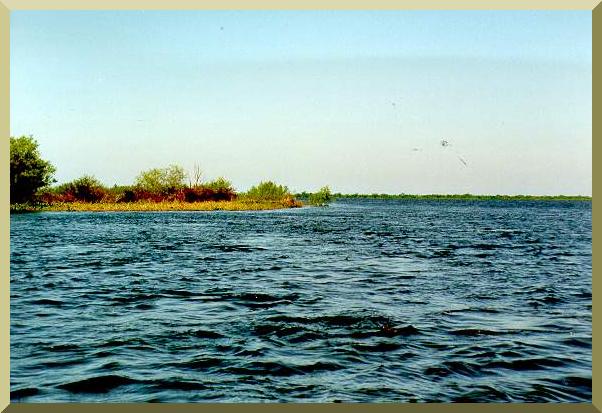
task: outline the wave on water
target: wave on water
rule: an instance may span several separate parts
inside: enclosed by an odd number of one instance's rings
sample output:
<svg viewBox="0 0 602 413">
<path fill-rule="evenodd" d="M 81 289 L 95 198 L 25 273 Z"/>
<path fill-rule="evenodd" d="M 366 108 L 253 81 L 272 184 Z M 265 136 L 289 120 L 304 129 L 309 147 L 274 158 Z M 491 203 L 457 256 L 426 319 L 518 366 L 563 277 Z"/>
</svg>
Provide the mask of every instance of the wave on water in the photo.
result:
<svg viewBox="0 0 602 413">
<path fill-rule="evenodd" d="M 52 213 L 11 215 L 11 402 L 592 402 L 591 202 L 456 202 L 339 200 L 330 207 L 239 213 Z"/>
</svg>

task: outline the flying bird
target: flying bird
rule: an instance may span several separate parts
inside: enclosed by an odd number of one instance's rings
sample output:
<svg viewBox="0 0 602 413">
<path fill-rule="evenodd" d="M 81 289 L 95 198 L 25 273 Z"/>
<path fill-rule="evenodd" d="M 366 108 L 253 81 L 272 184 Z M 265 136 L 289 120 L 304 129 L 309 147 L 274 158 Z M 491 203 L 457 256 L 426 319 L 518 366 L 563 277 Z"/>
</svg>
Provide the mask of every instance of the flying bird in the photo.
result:
<svg viewBox="0 0 602 413">
<path fill-rule="evenodd" d="M 442 139 L 440 142 L 441 147 L 446 148 L 451 146 L 451 144 L 446 139 Z M 454 152 L 460 162 L 466 167 L 468 167 L 467 161 L 462 158 L 455 150 Z"/>
</svg>

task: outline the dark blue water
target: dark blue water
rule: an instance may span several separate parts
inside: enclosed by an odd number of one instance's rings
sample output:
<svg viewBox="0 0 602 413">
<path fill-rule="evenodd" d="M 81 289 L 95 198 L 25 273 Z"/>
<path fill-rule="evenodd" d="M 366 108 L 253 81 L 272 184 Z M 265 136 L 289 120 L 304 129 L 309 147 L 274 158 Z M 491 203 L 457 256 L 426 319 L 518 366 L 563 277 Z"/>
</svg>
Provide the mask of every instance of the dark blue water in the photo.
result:
<svg viewBox="0 0 602 413">
<path fill-rule="evenodd" d="M 155 401 L 170 402 L 341 401 L 346 402 L 427 401 L 568 402 L 591 401 L 591 202 L 506 202 L 341 200 L 329 207 L 260 212 L 77 213 L 41 213 L 11 215 L 11 400 L 27 402 L 132 402 Z"/>
</svg>

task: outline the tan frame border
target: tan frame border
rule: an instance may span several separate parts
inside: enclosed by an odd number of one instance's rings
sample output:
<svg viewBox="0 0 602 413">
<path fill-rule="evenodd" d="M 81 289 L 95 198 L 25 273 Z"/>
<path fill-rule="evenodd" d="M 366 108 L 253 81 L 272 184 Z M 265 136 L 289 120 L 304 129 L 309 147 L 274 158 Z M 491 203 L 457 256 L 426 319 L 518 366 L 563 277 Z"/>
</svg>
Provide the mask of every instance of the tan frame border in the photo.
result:
<svg viewBox="0 0 602 413">
<path fill-rule="evenodd" d="M 592 160 L 599 159 L 599 147 L 593 137 L 598 131 L 596 116 L 602 114 L 596 98 L 602 95 L 601 85 L 595 79 L 595 70 L 601 66 L 602 36 L 602 12 L 602 6 L 598 6 L 601 0 L 497 0 L 482 1 L 474 0 L 280 0 L 121 0 L 0 0 L 0 163 L 6 166 L 0 171 L 0 195 L 5 201 L 1 207 L 5 218 L 0 221 L 0 409 L 11 412 L 44 411 L 55 408 L 67 412 L 78 412 L 84 409 L 88 412 L 113 411 L 207 411 L 216 410 L 239 411 L 243 410 L 276 412 L 283 408 L 289 412 L 310 410 L 345 411 L 401 411 L 418 410 L 424 412 L 444 411 L 449 412 L 479 411 L 484 412 L 565 412 L 602 412 L 602 383 L 594 379 L 593 370 L 600 370 L 598 358 L 594 354 L 601 354 L 600 345 L 592 341 L 592 404 L 422 404 L 418 405 L 404 404 L 357 404 L 337 405 L 315 404 L 288 404 L 284 406 L 277 404 L 159 404 L 10 404 L 10 287 L 9 264 L 10 223 L 9 204 L 9 172 L 7 167 L 9 162 L 10 109 L 9 80 L 10 56 L 10 10 L 87 10 L 186 9 L 264 9 L 268 10 L 281 9 L 307 10 L 312 9 L 379 9 L 383 10 L 406 9 L 434 9 L 457 10 L 465 9 L 524 10 L 592 10 L 593 60 L 593 79 Z M 601 329 L 593 321 L 598 319 L 596 312 L 601 313 L 596 304 L 592 307 L 592 338 Z M 593 161 L 593 183 L 592 194 L 597 191 L 597 176 L 600 170 Z M 594 300 L 594 277 L 592 272 L 592 304 Z M 599 260 L 593 253 L 592 269 Z M 592 203 L 593 213 L 596 206 Z"/>
</svg>

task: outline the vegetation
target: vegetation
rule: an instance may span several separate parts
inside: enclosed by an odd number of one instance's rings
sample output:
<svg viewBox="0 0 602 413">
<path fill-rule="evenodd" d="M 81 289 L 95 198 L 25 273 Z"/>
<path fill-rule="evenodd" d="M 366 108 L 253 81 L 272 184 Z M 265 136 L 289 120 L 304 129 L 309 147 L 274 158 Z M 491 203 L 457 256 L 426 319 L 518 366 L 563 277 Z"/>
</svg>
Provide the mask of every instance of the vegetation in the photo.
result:
<svg viewBox="0 0 602 413">
<path fill-rule="evenodd" d="M 172 165 L 166 168 L 154 168 L 140 173 L 136 179 L 135 185 L 137 188 L 155 195 L 166 195 L 184 187 L 185 172 L 182 167 L 176 165 Z"/>
<path fill-rule="evenodd" d="M 332 199 L 332 195 L 329 187 L 326 186 L 322 188 L 316 193 L 309 195 L 309 204 L 315 206 L 326 206 L 330 203 Z"/>
<path fill-rule="evenodd" d="M 244 196 L 239 200 L 231 182 L 222 177 L 206 182 L 201 182 L 202 174 L 200 168 L 196 165 L 186 187 L 185 183 L 186 175 L 182 167 L 174 165 L 164 168 L 155 168 L 139 173 L 133 186 L 120 186 L 106 187 L 94 176 L 86 175 L 67 183 L 52 187 L 54 168 L 50 163 L 41 159 L 36 141 L 31 137 L 11 138 L 11 212 L 50 211 L 146 211 L 169 210 L 255 210 L 299 207 L 303 205 L 294 199 L 286 187 L 269 182 L 262 183 L 252 189 L 250 197 Z"/>
<path fill-rule="evenodd" d="M 86 175 L 67 183 L 52 187 L 55 167 L 41 158 L 36 141 L 30 136 L 22 136 L 18 138 L 10 137 L 10 190 L 11 212 L 23 212 L 44 210 L 57 211 L 154 211 L 177 210 L 203 211 L 214 210 L 255 210 L 299 207 L 304 205 L 292 195 L 287 187 L 270 181 L 261 182 L 239 196 L 228 179 L 222 177 L 203 183 L 201 169 L 196 165 L 188 181 L 188 187 L 184 183 L 187 177 L 182 167 L 174 165 L 164 168 L 154 168 L 138 174 L 134 185 L 106 187 L 94 176 Z M 591 197 L 583 196 L 478 195 L 466 194 L 457 195 L 363 194 L 332 194 L 329 187 L 325 186 L 315 193 L 300 192 L 296 197 L 307 200 L 311 206 L 327 206 L 333 199 L 342 198 L 448 200 L 578 200 L 591 201 Z"/>
<path fill-rule="evenodd" d="M 61 185 L 46 192 L 41 194 L 41 199 L 47 203 L 58 202 L 73 202 L 77 201 L 88 202 L 99 202 L 107 196 L 107 190 L 95 177 L 86 175 L 69 183 Z"/>
<path fill-rule="evenodd" d="M 235 192 L 231 182 L 223 177 L 218 178 L 201 185 L 198 185 L 210 190 L 216 192 Z"/>
<path fill-rule="evenodd" d="M 94 212 L 127 211 L 212 211 L 219 210 L 234 211 L 257 210 L 267 210 L 289 208 L 302 206 L 301 202 L 295 201 L 293 205 L 284 201 L 268 201 L 258 202 L 246 200 L 235 200 L 231 201 L 205 201 L 197 202 L 175 201 L 140 201 L 123 203 L 109 202 L 92 203 L 86 202 L 77 202 L 57 203 L 40 207 L 18 205 L 12 212 L 38 211 L 79 211 Z"/>
<path fill-rule="evenodd" d="M 41 158 L 38 148 L 38 143 L 34 140 L 32 136 L 23 136 L 16 138 L 10 136 L 10 203 L 20 203 L 35 202 L 36 194 L 39 190 L 48 186 L 54 182 L 53 175 L 56 169 L 49 162 Z"/>
<path fill-rule="evenodd" d="M 545 196 L 523 195 L 485 195 L 463 194 L 430 194 L 424 195 L 402 194 L 345 194 L 337 193 L 332 195 L 335 198 L 358 198 L 381 199 L 391 199 L 446 200 L 498 200 L 515 201 L 526 200 L 535 201 L 558 200 L 583 201 L 591 201 L 591 196 L 569 195 L 557 195 Z M 297 195 L 301 198 L 308 197 L 302 193 Z"/>
<path fill-rule="evenodd" d="M 265 181 L 249 189 L 245 196 L 247 199 L 254 200 L 281 200 L 292 197 L 289 190 L 286 186 L 278 185 L 271 181 Z"/>
<path fill-rule="evenodd" d="M 192 188 L 200 185 L 203 173 L 199 165 L 195 164 L 193 169 L 189 175 L 188 174 L 189 182 L 189 186 Z"/>
</svg>

